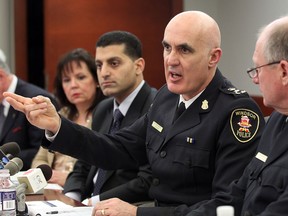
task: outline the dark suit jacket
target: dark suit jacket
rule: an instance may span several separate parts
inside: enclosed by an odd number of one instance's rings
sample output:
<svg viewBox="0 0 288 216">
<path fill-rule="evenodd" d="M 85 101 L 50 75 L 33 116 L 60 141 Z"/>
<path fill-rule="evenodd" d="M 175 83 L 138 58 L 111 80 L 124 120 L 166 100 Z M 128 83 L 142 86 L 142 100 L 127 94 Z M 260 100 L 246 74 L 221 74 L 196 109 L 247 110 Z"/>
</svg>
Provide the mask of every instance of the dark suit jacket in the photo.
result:
<svg viewBox="0 0 288 216">
<path fill-rule="evenodd" d="M 24 166 L 23 166 L 22 170 L 26 170 L 30 168 L 32 160 L 37 152 L 42 140 L 43 134 L 44 136 L 44 131 L 31 125 L 27 120 L 25 116 L 22 112 L 17 111 L 10 105 L 9 111 L 4 124 L 2 132 L 0 136 L 0 145 L 10 142 L 17 142 L 21 150 L 18 156 L 23 162 Z M 18 78 L 18 82 L 14 93 L 27 97 L 33 97 L 39 95 L 48 96 L 56 106 L 56 100 L 46 91 L 36 86 L 26 82 Z"/>
<path fill-rule="evenodd" d="M 100 198 L 102 200 L 114 197 L 117 197 L 129 202 L 137 202 L 149 200 L 148 191 L 151 181 L 151 173 L 148 165 L 140 167 L 140 170 L 136 169 L 125 169 L 111 170 L 106 172 L 106 179 L 101 189 Z M 90 197 L 94 186 L 93 180 L 98 168 L 95 166 L 91 166 L 83 161 L 80 160 L 75 163 L 74 169 L 67 178 L 64 188 L 64 193 L 76 191 L 81 193 L 81 199 L 84 200 L 85 198 Z M 146 113 L 148 110 L 156 93 L 156 89 L 152 90 L 146 82 L 135 98 L 121 123 L 121 128 L 131 125 L 134 121 Z M 108 98 L 100 103 L 95 110 L 93 117 L 92 129 L 102 133 L 108 133 L 113 119 L 113 98 Z"/>
<path fill-rule="evenodd" d="M 240 177 L 245 167 L 254 156 L 265 122 L 259 107 L 249 96 L 246 92 L 237 89 L 217 71 L 213 79 L 202 93 L 183 113 L 173 124 L 173 118 L 179 99 L 179 95 L 171 93 L 166 85 L 159 90 L 149 111 L 128 128 L 123 128 L 114 135 L 105 135 L 87 130 L 62 118 L 60 130 L 52 143 L 43 140 L 43 145 L 51 149 L 83 159 L 90 163 L 106 169 L 127 168 L 149 162 L 152 171 L 153 179 L 149 195 L 155 199 L 157 205 L 162 208 L 153 208 L 145 207 L 137 209 L 137 216 L 176 215 L 184 215 L 190 211 L 189 207 L 201 201 L 210 199 L 215 196 L 216 192 L 227 190 L 229 183 Z M 77 146 L 77 140 L 82 140 L 81 147 Z M 67 133 L 72 135 L 67 137 Z"/>
</svg>

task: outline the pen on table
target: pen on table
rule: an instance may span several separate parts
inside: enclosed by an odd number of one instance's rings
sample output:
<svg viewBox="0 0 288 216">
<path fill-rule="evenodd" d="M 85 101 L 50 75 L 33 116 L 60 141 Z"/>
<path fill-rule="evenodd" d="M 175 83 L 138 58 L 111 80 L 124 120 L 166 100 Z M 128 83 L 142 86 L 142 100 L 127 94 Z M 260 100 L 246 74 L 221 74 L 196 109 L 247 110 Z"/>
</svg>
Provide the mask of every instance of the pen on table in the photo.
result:
<svg viewBox="0 0 288 216">
<path fill-rule="evenodd" d="M 58 214 L 60 212 L 58 211 L 49 211 L 51 212 L 46 212 L 46 214 Z"/>
<path fill-rule="evenodd" d="M 46 214 L 55 214 L 66 213 L 70 211 L 48 211 L 50 212 L 46 212 Z"/>
</svg>

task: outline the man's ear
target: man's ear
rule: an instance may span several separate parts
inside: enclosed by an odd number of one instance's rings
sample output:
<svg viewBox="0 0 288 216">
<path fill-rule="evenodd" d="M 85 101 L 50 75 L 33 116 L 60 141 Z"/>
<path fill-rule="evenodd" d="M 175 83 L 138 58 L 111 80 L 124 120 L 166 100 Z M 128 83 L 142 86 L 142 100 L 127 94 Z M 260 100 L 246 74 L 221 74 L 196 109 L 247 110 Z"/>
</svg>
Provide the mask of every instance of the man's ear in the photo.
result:
<svg viewBox="0 0 288 216">
<path fill-rule="evenodd" d="M 282 60 L 280 63 L 280 64 L 282 71 L 281 75 L 282 83 L 285 87 L 286 86 L 288 85 L 288 62 L 286 60 Z"/>
<path fill-rule="evenodd" d="M 138 74 L 142 74 L 144 70 L 145 66 L 145 60 L 143 58 L 139 58 L 135 60 L 136 73 Z"/>
<path fill-rule="evenodd" d="M 220 60 L 222 54 L 222 50 L 219 48 L 215 48 L 211 50 L 209 61 L 209 67 L 215 67 L 218 63 Z"/>
</svg>

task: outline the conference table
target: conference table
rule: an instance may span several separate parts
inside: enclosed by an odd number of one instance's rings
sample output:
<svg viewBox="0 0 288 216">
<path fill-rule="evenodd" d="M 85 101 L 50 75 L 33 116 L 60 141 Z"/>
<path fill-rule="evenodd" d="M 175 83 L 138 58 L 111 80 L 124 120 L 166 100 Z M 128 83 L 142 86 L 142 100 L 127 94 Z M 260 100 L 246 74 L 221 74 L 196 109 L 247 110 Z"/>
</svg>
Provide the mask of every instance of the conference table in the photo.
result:
<svg viewBox="0 0 288 216">
<path fill-rule="evenodd" d="M 55 214 L 61 216 L 59 215 L 80 216 L 78 215 L 85 216 L 91 216 L 93 208 L 94 207 L 88 206 L 87 206 L 78 201 L 72 199 L 66 196 L 62 193 L 62 190 L 48 189 L 44 189 L 42 194 L 26 194 L 26 198 L 25 202 L 27 205 L 29 215 L 46 215 L 50 214 L 54 215 Z M 34 203 L 32 202 L 37 201 Z M 31 202 L 28 201 L 33 201 Z M 51 212 L 49 213 L 46 212 Z"/>
<path fill-rule="evenodd" d="M 48 189 L 44 189 L 44 193 L 42 194 L 32 194 L 26 195 L 26 201 L 43 201 L 54 200 L 58 200 L 64 203 L 75 207 L 80 206 L 85 206 L 84 204 L 80 202 L 70 198 L 66 196 L 62 193 L 62 190 L 56 190 Z"/>
</svg>

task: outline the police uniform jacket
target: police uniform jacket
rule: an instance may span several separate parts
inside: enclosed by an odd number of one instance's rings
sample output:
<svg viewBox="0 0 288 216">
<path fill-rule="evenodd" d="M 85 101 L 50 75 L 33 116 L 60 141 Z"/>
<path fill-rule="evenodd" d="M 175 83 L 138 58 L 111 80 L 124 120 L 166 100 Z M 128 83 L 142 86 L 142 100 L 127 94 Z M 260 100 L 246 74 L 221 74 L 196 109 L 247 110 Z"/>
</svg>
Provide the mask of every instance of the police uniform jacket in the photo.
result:
<svg viewBox="0 0 288 216">
<path fill-rule="evenodd" d="M 159 208 L 149 207 L 138 208 L 137 215 L 166 215 L 185 215 L 189 210 L 189 206 L 204 200 L 211 199 L 216 192 L 226 190 L 230 182 L 239 177 L 254 154 L 260 137 L 264 120 L 256 103 L 243 91 L 238 90 L 217 71 L 213 79 L 203 92 L 173 124 L 173 117 L 179 101 L 179 96 L 170 92 L 165 84 L 159 91 L 148 113 L 129 127 L 121 130 L 113 136 L 96 133 L 62 119 L 61 127 L 56 137 L 52 143 L 44 140 L 43 145 L 52 149 L 83 159 L 92 164 L 108 169 L 136 166 L 149 162 L 154 179 L 149 194 L 155 199 L 155 203 Z M 81 140 L 81 148 L 77 143 Z"/>
<path fill-rule="evenodd" d="M 287 143 L 288 137 L 288 128 L 287 117 L 276 112 L 271 115 L 265 128 L 255 155 L 245 170 L 245 171 L 240 179 L 231 183 L 229 193 L 221 193 L 217 194 L 216 198 L 207 203 L 200 208 L 190 213 L 189 216 L 211 215 L 211 216 L 215 215 L 215 208 L 220 205 L 232 205 L 235 209 L 235 216 L 253 216 L 257 215 L 266 216 L 286 216 L 288 213 L 288 160 L 288 147 Z"/>
</svg>

